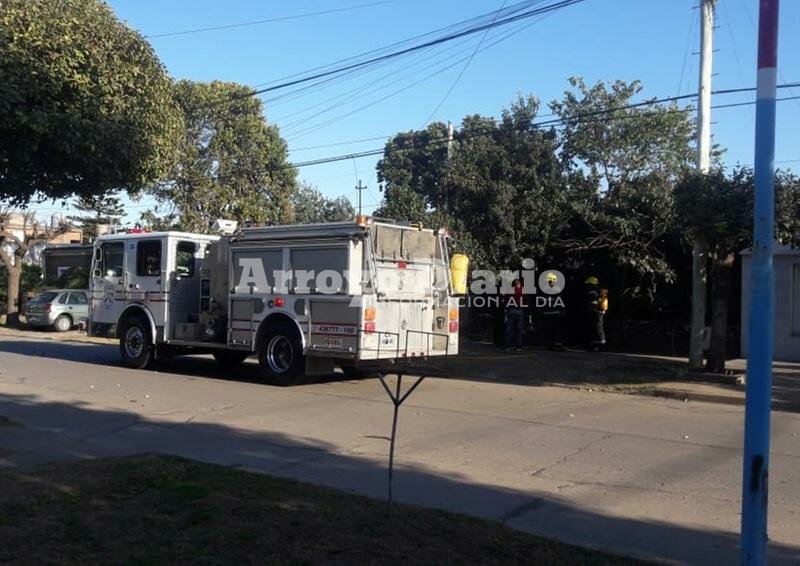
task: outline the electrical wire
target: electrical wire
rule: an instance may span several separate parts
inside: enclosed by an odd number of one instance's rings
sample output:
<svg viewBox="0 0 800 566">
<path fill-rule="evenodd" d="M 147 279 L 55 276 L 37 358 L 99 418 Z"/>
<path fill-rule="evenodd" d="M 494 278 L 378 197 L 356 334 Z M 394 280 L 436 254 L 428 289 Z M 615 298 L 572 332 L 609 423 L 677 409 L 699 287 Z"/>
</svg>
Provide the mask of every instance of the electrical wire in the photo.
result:
<svg viewBox="0 0 800 566">
<path fill-rule="evenodd" d="M 399 0 L 379 0 L 379 1 L 338 8 L 271 18 L 247 21 L 229 24 L 161 33 L 145 35 L 143 36 L 148 39 L 153 39 L 194 34 L 238 28 L 299 19 L 349 11 L 397 2 Z"/>
<path fill-rule="evenodd" d="M 381 53 L 387 53 L 394 49 L 398 49 L 404 46 L 413 45 L 415 41 L 419 41 L 425 38 L 436 37 L 446 33 L 451 33 L 464 30 L 479 24 L 486 19 L 487 13 L 477 16 L 402 40 L 395 42 L 329 63 L 253 85 L 253 88 L 286 82 L 292 79 L 320 71 L 334 69 L 369 56 L 374 56 Z M 512 14 L 545 0 L 524 0 L 507 8 L 503 14 Z"/>
<path fill-rule="evenodd" d="M 294 132 L 291 136 L 295 139 L 315 132 L 338 121 L 393 97 L 421 83 L 433 78 L 465 61 L 469 57 L 464 57 L 451 64 L 441 68 L 379 99 L 316 125 L 310 125 L 298 132 Z M 523 31 L 538 22 L 542 18 L 528 22 L 502 35 L 489 44 L 481 48 L 479 52 L 489 49 L 495 45 Z"/>
<path fill-rule="evenodd" d="M 420 129 L 424 128 L 431 120 L 439 110 L 450 95 L 466 71 L 485 40 L 490 30 L 488 27 L 479 40 L 471 54 L 458 74 L 440 101 L 424 122 Z M 498 9 L 492 22 L 494 24 L 506 4 L 507 0 L 504 0 Z"/>
<path fill-rule="evenodd" d="M 561 0 L 552 4 L 527 11 L 485 24 L 474 26 L 465 30 L 453 33 L 388 53 L 328 70 L 324 70 L 305 76 L 267 87 L 255 89 L 246 96 L 258 95 L 278 90 L 317 79 L 341 73 L 349 70 L 366 66 L 398 57 L 473 34 L 496 27 L 507 25 L 511 23 L 564 8 L 587 0 Z"/>
<path fill-rule="evenodd" d="M 561 120 L 562 119 L 531 123 L 529 127 L 533 130 L 548 126 L 555 127 L 598 120 L 585 120 L 585 118 L 591 118 L 641 106 L 672 101 L 689 97 L 696 97 L 696 95 L 684 95 L 679 97 L 671 97 L 643 102 L 630 105 L 581 114 Z M 371 156 L 381 155 L 388 149 L 384 148 L 377 148 L 375 149 L 335 156 L 327 157 L 288 164 L 284 167 L 299 168 L 345 160 Z M 416 150 L 431 145 L 438 145 L 447 143 L 447 139 L 432 140 L 421 146 L 393 149 L 392 151 Z M 730 108 L 747 106 L 756 104 L 755 100 L 744 102 L 712 106 L 712 109 Z M 676 113 L 693 111 L 692 107 L 680 109 L 676 108 L 667 110 Z M 775 99 L 777 101 L 798 100 L 800 96 L 792 96 Z M 624 117 L 613 117 L 609 119 L 631 118 L 631 116 Z M 477 134 L 473 137 L 483 136 L 487 134 Z M 729 89 L 737 92 L 742 89 Z M 786 87 L 791 85 L 782 85 Z"/>
</svg>

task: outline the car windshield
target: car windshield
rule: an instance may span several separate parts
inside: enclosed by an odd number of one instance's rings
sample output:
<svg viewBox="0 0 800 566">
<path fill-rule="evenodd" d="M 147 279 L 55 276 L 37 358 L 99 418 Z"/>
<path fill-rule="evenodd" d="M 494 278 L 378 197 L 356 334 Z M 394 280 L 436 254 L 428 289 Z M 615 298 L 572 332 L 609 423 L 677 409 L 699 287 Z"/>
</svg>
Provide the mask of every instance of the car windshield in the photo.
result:
<svg viewBox="0 0 800 566">
<path fill-rule="evenodd" d="M 56 298 L 58 294 L 54 292 L 46 292 L 36 296 L 36 297 L 31 300 L 32 303 L 43 303 L 52 302 Z"/>
</svg>

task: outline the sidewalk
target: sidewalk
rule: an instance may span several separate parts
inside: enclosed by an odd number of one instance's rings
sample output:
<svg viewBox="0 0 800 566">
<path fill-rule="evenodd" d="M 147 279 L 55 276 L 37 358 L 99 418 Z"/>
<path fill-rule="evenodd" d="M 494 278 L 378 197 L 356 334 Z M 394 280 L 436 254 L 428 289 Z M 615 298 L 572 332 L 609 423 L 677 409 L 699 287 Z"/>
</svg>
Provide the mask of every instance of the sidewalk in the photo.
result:
<svg viewBox="0 0 800 566">
<path fill-rule="evenodd" d="M 47 329 L 39 329 L 23 328 L 17 329 L 0 326 L 0 336 L 7 336 L 38 340 L 45 340 L 57 342 L 74 342 L 109 345 L 117 343 L 117 340 L 106 338 L 88 336 L 86 333 L 76 330 L 72 330 L 65 332 L 58 332 Z"/>
</svg>

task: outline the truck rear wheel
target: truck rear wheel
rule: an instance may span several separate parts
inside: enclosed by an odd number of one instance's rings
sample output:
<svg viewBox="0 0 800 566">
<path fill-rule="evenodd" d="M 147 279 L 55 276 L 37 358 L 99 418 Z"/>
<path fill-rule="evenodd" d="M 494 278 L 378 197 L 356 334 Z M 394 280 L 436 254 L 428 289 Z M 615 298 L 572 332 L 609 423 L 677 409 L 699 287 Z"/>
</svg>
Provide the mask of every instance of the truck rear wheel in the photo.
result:
<svg viewBox="0 0 800 566">
<path fill-rule="evenodd" d="M 259 341 L 258 356 L 262 372 L 269 383 L 282 386 L 293 384 L 304 371 L 305 357 L 303 353 L 302 342 L 298 331 L 292 324 L 284 320 L 280 320 L 273 323 L 268 323 Z"/>
<path fill-rule="evenodd" d="M 154 350 L 149 325 L 146 320 L 139 316 L 135 316 L 124 319 L 119 328 L 120 349 L 123 360 L 129 367 L 136 369 L 143 369 L 147 367 L 152 363 Z"/>
<path fill-rule="evenodd" d="M 233 350 L 217 349 L 212 354 L 219 365 L 224 368 L 233 368 L 240 364 L 249 356 L 250 352 L 245 351 Z"/>
</svg>

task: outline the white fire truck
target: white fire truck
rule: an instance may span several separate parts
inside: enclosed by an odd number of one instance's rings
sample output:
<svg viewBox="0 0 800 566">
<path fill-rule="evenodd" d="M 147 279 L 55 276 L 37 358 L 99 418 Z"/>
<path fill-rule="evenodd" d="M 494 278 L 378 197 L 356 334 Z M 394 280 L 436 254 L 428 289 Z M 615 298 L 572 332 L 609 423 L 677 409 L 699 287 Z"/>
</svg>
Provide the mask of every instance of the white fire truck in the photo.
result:
<svg viewBox="0 0 800 566">
<path fill-rule="evenodd" d="M 162 356 L 212 353 L 219 363 L 231 367 L 255 353 L 267 381 L 286 386 L 302 374 L 331 373 L 337 364 L 347 372 L 361 365 L 458 353 L 458 304 L 452 296 L 446 232 L 359 217 L 352 222 L 247 228 L 235 235 L 217 236 L 177 232 L 113 234 L 98 237 L 94 249 L 91 283 L 90 334 L 117 336 L 124 361 L 133 368 L 143 368 Z"/>
</svg>

